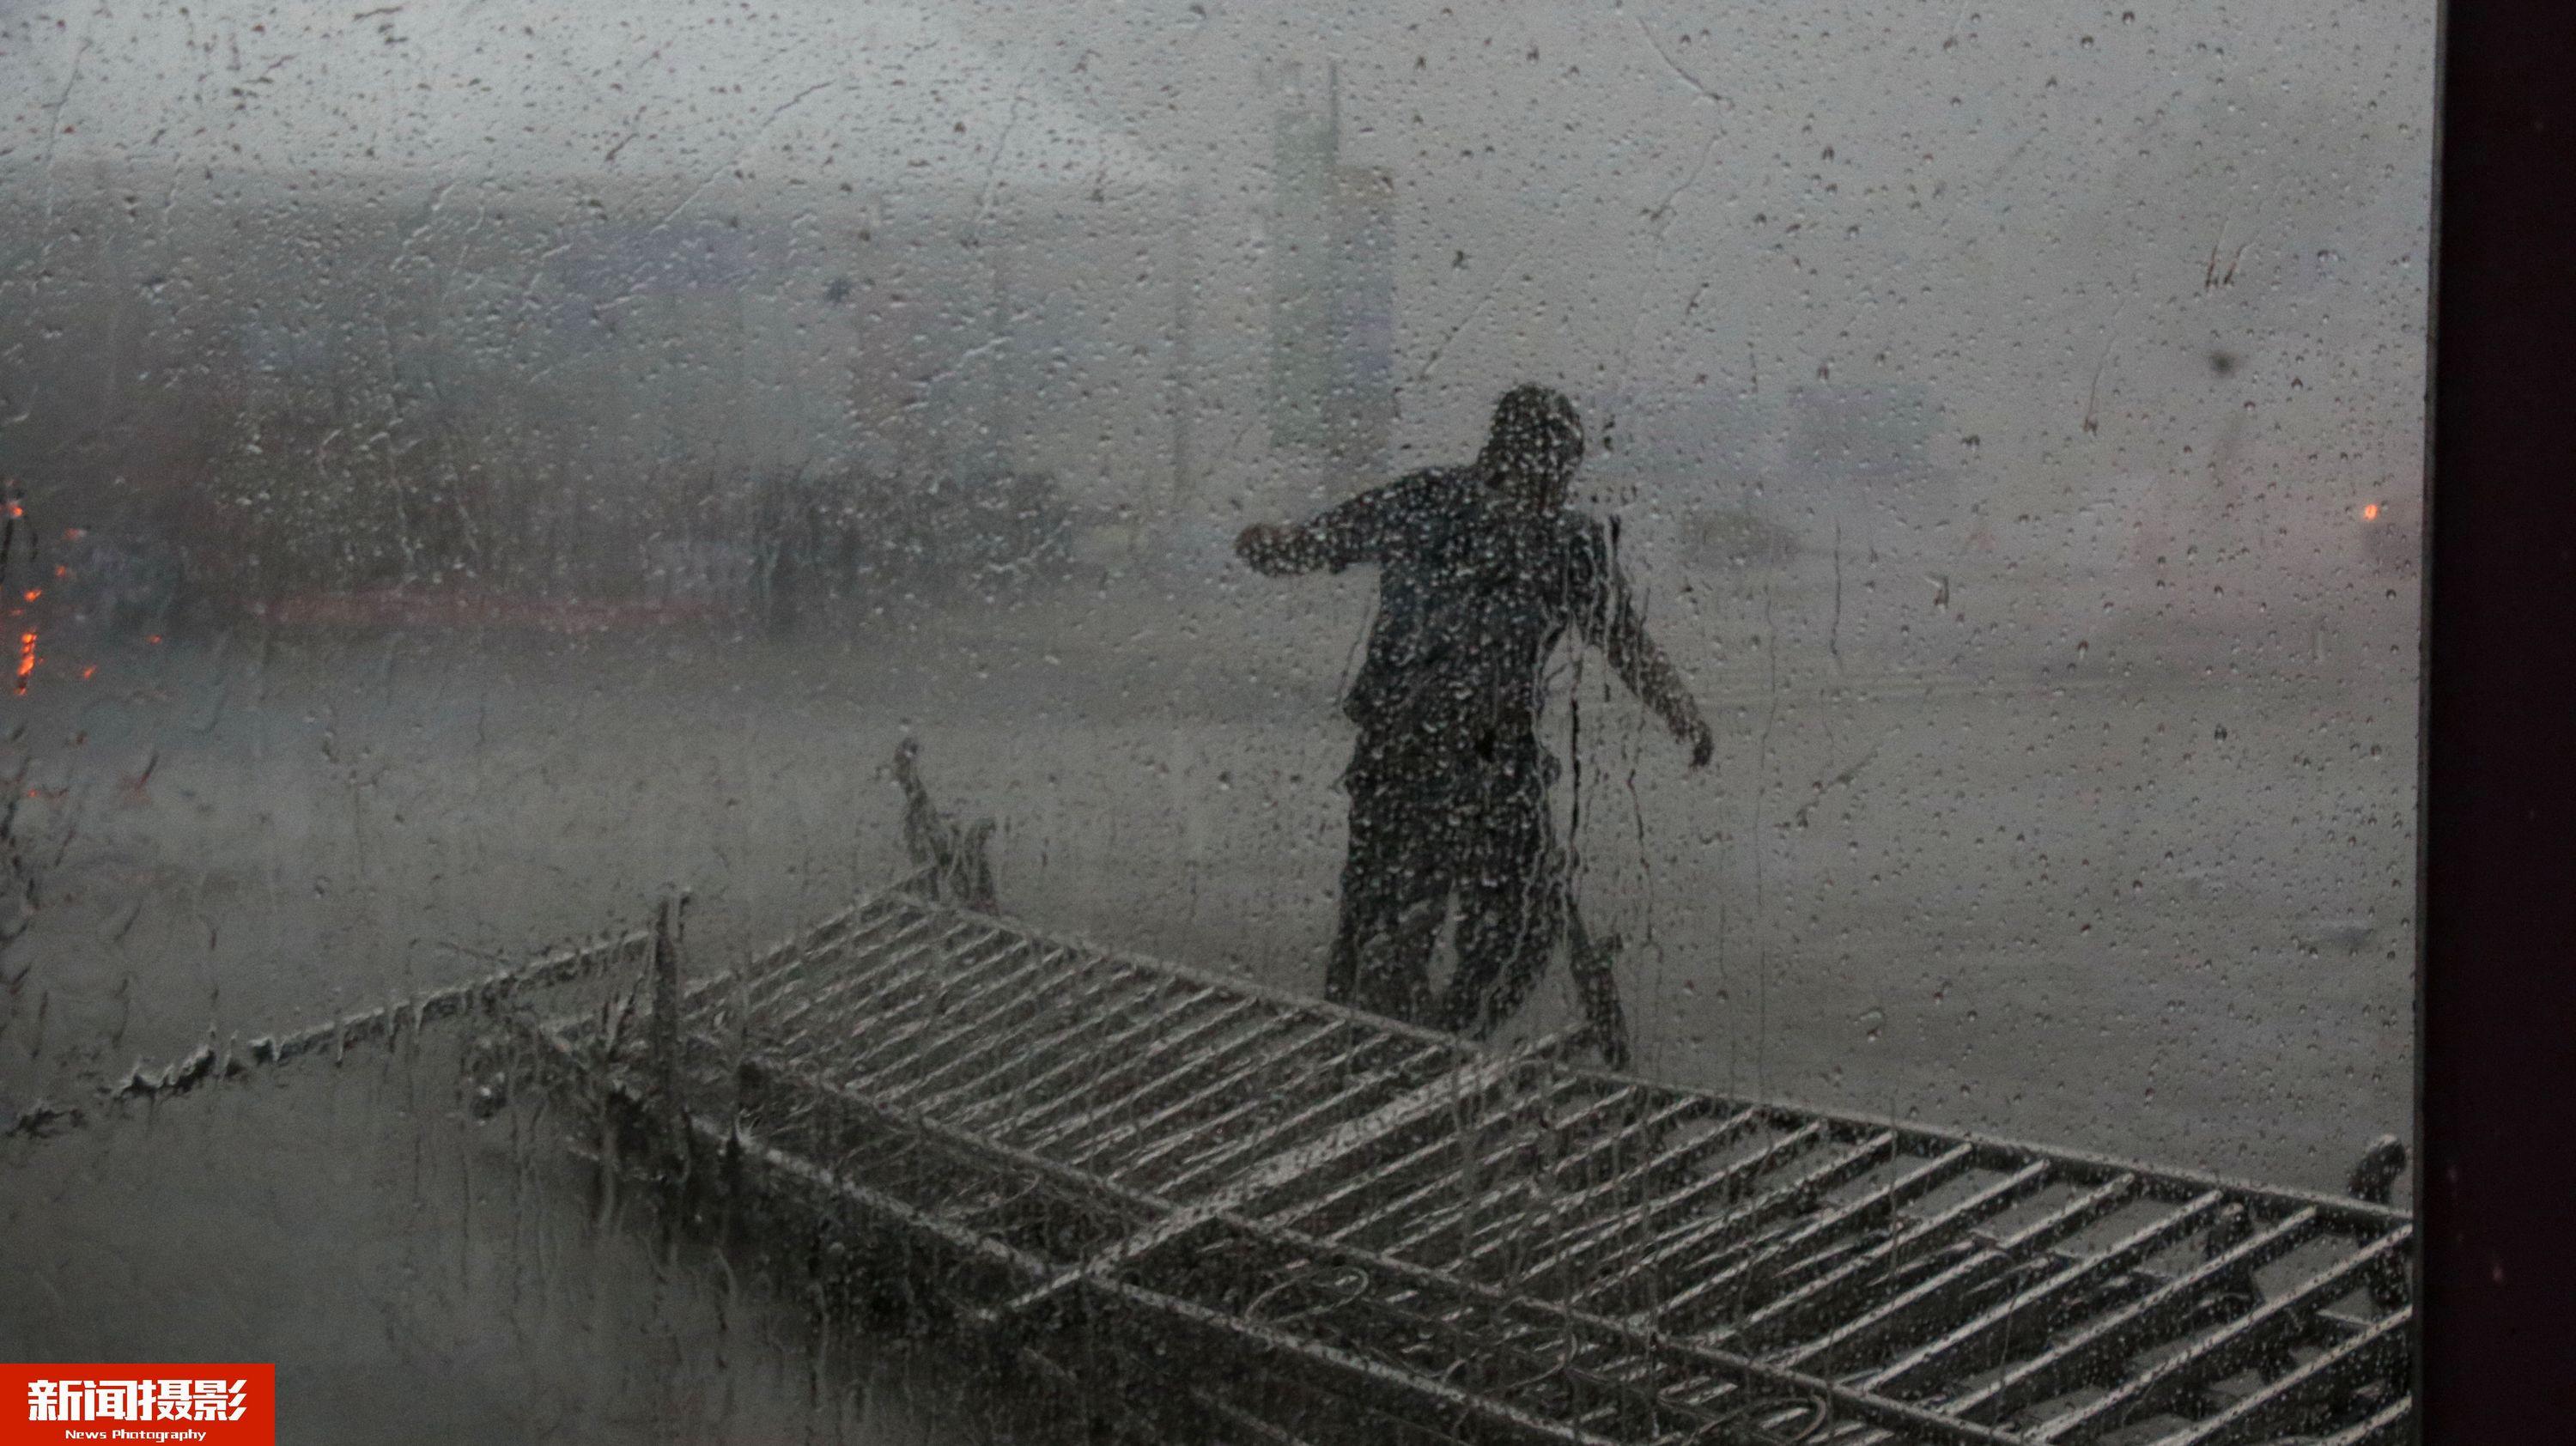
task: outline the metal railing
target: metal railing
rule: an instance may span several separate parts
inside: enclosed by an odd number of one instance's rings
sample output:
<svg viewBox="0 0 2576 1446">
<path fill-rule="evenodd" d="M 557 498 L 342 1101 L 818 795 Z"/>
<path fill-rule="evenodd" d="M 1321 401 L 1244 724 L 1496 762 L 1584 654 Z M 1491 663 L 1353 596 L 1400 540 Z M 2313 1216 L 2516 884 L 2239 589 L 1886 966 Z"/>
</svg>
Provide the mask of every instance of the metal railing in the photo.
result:
<svg viewBox="0 0 2576 1446">
<path fill-rule="evenodd" d="M 927 897 L 924 875 L 848 909 L 739 970 L 671 991 L 678 1028 L 620 1034 L 593 1018 L 530 1030 L 556 1064 L 633 1103 L 683 1157 L 726 1160 L 738 1180 L 895 1235 L 961 1317 L 1042 1357 L 1074 1333 L 1208 1362 L 1191 1391 L 1228 1436 L 1283 1441 L 1331 1420 L 1384 1437 L 1549 1442 L 2062 1443 L 2380 1443 L 2411 1439 L 2411 1217 L 2384 1203 L 2385 1159 L 2371 1200 L 2260 1186 L 1899 1122 L 1750 1101 L 1575 1066 L 1556 1048 L 1503 1052 L 1197 970 L 1112 951 Z"/>
</svg>

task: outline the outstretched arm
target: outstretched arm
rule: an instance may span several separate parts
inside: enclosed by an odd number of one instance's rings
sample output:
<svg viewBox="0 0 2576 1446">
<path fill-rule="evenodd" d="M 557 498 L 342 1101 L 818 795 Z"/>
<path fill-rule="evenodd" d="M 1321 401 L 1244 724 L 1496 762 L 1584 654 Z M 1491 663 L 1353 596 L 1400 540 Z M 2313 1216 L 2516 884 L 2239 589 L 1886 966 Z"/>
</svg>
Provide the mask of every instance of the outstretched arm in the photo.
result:
<svg viewBox="0 0 2576 1446">
<path fill-rule="evenodd" d="M 1329 568 L 1335 572 L 1359 562 L 1383 561 L 1391 548 L 1405 507 L 1401 483 L 1365 491 L 1303 523 L 1256 523 L 1244 529 L 1234 544 L 1238 556 L 1255 570 L 1269 576 L 1286 576 Z"/>
<path fill-rule="evenodd" d="M 1247 526 L 1236 538 L 1235 554 L 1256 571 L 1268 576 L 1284 576 L 1309 572 L 1326 565 L 1322 546 L 1308 525 L 1288 523 L 1257 523 Z"/>
<path fill-rule="evenodd" d="M 1714 754 L 1713 734 L 1677 671 L 1630 611 L 1625 613 L 1630 626 L 1613 630 L 1605 650 L 1623 681 L 1666 725 L 1678 739 L 1690 745 L 1692 768 L 1707 766 Z"/>
<path fill-rule="evenodd" d="M 1696 702 L 1674 666 L 1646 630 L 1626 583 L 1614 560 L 1604 559 L 1603 599 L 1598 610 L 1585 615 L 1594 641 L 1602 646 L 1614 670 L 1634 694 L 1691 750 L 1691 767 L 1707 766 L 1714 754 L 1713 735 Z"/>
</svg>

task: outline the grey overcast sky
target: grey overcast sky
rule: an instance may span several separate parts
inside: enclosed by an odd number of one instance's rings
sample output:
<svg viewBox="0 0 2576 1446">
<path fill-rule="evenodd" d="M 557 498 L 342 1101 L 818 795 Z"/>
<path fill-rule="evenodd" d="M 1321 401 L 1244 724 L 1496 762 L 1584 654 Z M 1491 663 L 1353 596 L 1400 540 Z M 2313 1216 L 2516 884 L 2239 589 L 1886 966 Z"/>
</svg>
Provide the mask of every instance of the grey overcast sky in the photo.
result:
<svg viewBox="0 0 2576 1446">
<path fill-rule="evenodd" d="M 1403 442 L 1453 447 L 1500 384 L 1530 374 L 1558 380 L 1625 426 L 1631 466 L 1690 473 L 1760 469 L 1765 458 L 1711 456 L 1685 419 L 1803 382 L 1911 388 L 1934 399 L 1952 464 L 1988 477 L 2004 512 L 2100 495 L 2129 479 L 2195 475 L 2223 453 L 2245 483 L 2333 507 L 2418 486 L 2434 7 L 2401 0 L 1899 0 L 1806 4 L 1343 3 L 628 4 L 575 19 L 545 4 L 218 4 L 13 7 L 0 39 L 0 182 L 23 208 L 110 173 L 180 188 L 244 174 L 310 181 L 355 172 L 538 194 L 592 190 L 675 212 L 752 204 L 831 211 L 851 196 L 971 195 L 984 208 L 1081 187 L 1123 228 L 1151 227 L 1193 195 L 1211 324 L 1250 331 L 1262 318 L 1274 97 L 1292 66 L 1312 85 L 1337 70 L 1344 160 L 1389 171 L 1397 191 L 1395 362 Z M 1202 406 L 1248 409 L 1262 381 L 1256 358 L 1209 352 Z M 1230 485 L 1263 486 L 1260 459 L 1236 456 Z"/>
</svg>

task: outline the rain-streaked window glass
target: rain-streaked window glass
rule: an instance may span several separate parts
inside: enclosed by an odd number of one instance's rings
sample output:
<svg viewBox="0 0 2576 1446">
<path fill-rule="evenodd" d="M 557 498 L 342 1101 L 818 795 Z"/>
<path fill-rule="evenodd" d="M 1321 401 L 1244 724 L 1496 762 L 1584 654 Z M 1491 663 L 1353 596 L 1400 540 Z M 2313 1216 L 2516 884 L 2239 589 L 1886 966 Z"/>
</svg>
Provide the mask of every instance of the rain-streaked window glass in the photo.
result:
<svg viewBox="0 0 2576 1446">
<path fill-rule="evenodd" d="M 288 1441 L 2274 1443 L 2410 1438 L 2414 890 L 2433 7 L 2393 3 L 1255 4 L 1099 0 L 593 7 L 213 1 L 0 11 L 0 568 L 10 673 L 0 730 L 0 1360 L 26 1365 L 0 1402 L 47 1429 L 226 1429 L 221 1362 Z"/>
</svg>

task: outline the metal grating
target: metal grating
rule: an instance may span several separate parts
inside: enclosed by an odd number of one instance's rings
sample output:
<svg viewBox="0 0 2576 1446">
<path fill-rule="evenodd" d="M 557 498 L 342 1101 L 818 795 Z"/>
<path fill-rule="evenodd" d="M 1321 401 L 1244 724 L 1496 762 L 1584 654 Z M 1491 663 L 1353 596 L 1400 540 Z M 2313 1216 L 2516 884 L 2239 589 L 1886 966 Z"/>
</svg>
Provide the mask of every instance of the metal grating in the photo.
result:
<svg viewBox="0 0 2576 1446">
<path fill-rule="evenodd" d="M 2381 1442 L 2411 1439 L 2411 1217 L 2381 1203 L 2244 1184 L 1905 1124 L 1739 1100 L 1576 1066 L 1546 1049 L 1511 1054 L 958 909 L 899 888 L 866 900 L 749 965 L 681 993 L 661 1058 L 598 1019 L 534 1031 L 542 1048 L 749 1179 L 898 1236 L 964 1318 L 1036 1352 L 1076 1330 L 1153 1353 L 1219 1351 L 1230 1368 L 1192 1374 L 1228 1435 L 1273 1441 L 1339 1413 L 1386 1436 L 1542 1442 L 2101 1443 Z"/>
</svg>

